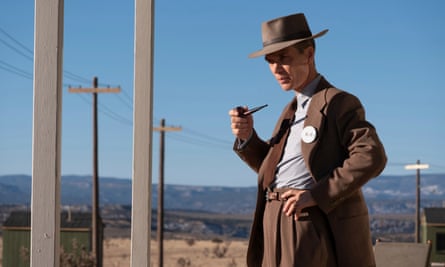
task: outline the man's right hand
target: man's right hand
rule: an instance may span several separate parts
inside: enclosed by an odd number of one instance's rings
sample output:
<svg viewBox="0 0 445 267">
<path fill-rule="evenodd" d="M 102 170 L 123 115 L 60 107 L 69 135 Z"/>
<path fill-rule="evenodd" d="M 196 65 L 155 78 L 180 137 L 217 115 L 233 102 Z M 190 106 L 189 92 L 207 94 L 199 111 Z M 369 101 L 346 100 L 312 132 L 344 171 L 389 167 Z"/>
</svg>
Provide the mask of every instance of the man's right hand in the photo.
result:
<svg viewBox="0 0 445 267">
<path fill-rule="evenodd" d="M 241 140 L 246 140 L 251 136 L 253 129 L 253 119 L 252 115 L 244 115 L 242 114 L 248 110 L 248 108 L 246 107 L 237 107 L 229 111 L 229 115 L 231 120 L 231 126 L 232 132 L 235 136 Z"/>
</svg>

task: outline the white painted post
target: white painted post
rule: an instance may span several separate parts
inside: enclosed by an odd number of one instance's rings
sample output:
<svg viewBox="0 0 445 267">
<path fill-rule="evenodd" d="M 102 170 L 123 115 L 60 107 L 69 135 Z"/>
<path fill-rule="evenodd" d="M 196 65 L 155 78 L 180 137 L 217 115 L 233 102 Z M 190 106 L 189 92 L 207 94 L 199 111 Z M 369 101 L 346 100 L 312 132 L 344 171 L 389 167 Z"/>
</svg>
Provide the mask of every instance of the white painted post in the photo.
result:
<svg viewBox="0 0 445 267">
<path fill-rule="evenodd" d="M 153 69 L 154 17 L 154 0 L 135 0 L 135 38 L 134 61 L 134 94 L 133 133 L 133 163 L 132 186 L 132 216 L 131 239 L 131 267 L 150 267 L 150 259 L 151 223 L 151 215 L 152 151 L 153 99 Z"/>
<path fill-rule="evenodd" d="M 61 147 L 62 83 L 63 28 L 63 0 L 35 0 L 34 79 L 33 141 L 31 219 L 31 251 L 30 260 L 31 266 L 37 267 L 48 266 L 59 267 L 60 223 L 60 169 Z"/>
</svg>

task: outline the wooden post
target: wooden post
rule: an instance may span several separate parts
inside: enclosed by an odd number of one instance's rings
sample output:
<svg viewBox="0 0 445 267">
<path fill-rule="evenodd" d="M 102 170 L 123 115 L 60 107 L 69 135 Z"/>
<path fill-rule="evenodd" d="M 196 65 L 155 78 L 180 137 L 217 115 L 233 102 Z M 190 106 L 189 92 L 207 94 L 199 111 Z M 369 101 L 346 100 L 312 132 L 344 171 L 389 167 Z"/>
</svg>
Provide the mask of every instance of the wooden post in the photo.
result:
<svg viewBox="0 0 445 267">
<path fill-rule="evenodd" d="M 62 100 L 62 67 L 63 45 L 63 0 L 35 0 L 34 77 L 33 139 L 32 164 L 31 228 L 31 242 L 30 265 L 35 267 L 48 266 L 59 267 L 60 225 L 60 184 L 61 132 Z"/>
<path fill-rule="evenodd" d="M 420 243 L 420 212 L 421 208 L 420 203 L 420 168 L 417 168 L 416 171 L 416 205 L 415 232 L 415 241 L 416 243 Z M 417 160 L 417 165 L 420 165 L 420 160 Z"/>
<path fill-rule="evenodd" d="M 419 243 L 420 241 L 420 220 L 421 200 L 420 179 L 420 169 L 428 169 L 430 165 L 426 164 L 420 164 L 420 160 L 417 160 L 416 164 L 406 165 L 405 164 L 405 169 L 410 170 L 416 169 L 416 204 L 415 225 L 415 243 Z"/>
<path fill-rule="evenodd" d="M 134 82 L 133 141 L 132 201 L 131 251 L 131 267 L 150 267 L 151 218 L 152 151 L 153 100 L 153 68 L 154 18 L 154 0 L 135 0 L 135 17 Z"/>
<path fill-rule="evenodd" d="M 160 148 L 159 171 L 158 194 L 157 224 L 157 231 L 158 253 L 158 266 L 163 267 L 163 247 L 164 213 L 164 169 L 165 147 L 165 131 L 161 130 L 160 133 Z M 160 127 L 162 128 L 165 127 L 165 120 L 162 118 Z"/>
<path fill-rule="evenodd" d="M 163 254 L 164 248 L 163 250 L 164 216 L 164 171 L 165 149 L 165 131 L 180 131 L 182 127 L 165 127 L 165 119 L 162 119 L 160 127 L 155 127 L 154 130 L 160 132 L 160 150 L 159 171 L 158 194 L 157 224 L 157 231 L 158 253 L 158 266 L 163 267 Z"/>
<path fill-rule="evenodd" d="M 92 146 L 93 144 L 92 185 L 92 204 L 91 208 L 92 212 L 92 236 L 91 240 L 92 248 L 92 253 L 95 257 L 97 267 L 102 267 L 103 263 L 103 245 L 100 239 L 99 230 L 99 219 L 98 221 L 99 213 L 99 177 L 98 172 L 99 168 L 98 163 L 98 122 L 97 99 L 97 93 L 118 93 L 122 90 L 118 87 L 114 88 L 98 88 L 98 78 L 94 76 L 93 81 L 93 88 L 69 88 L 69 93 L 92 93 L 92 118 L 93 126 L 92 124 L 93 131 Z"/>
<path fill-rule="evenodd" d="M 100 235 L 98 233 L 99 226 L 98 228 L 99 202 L 99 195 L 98 156 L 98 123 L 97 100 L 97 92 L 93 92 L 93 119 L 92 117 L 93 124 L 93 136 L 92 140 L 93 152 L 93 161 L 92 168 L 93 166 L 92 179 L 92 215 L 91 213 L 92 220 L 91 224 L 92 228 L 92 233 L 91 237 L 92 241 L 92 252 L 95 257 L 96 261 L 96 267 L 102 267 L 102 258 L 101 249 L 102 245 L 99 239 Z M 93 82 L 93 88 L 98 88 L 98 81 L 97 77 L 94 77 Z"/>
</svg>

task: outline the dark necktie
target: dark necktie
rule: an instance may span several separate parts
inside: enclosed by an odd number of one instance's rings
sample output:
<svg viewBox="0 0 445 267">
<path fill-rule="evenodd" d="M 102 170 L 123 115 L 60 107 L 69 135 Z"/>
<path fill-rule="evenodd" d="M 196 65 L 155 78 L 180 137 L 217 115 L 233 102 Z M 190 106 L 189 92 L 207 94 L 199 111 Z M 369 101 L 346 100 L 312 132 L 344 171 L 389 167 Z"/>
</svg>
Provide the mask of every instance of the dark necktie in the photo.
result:
<svg viewBox="0 0 445 267">
<path fill-rule="evenodd" d="M 263 189 L 266 189 L 273 182 L 275 178 L 275 174 L 277 166 L 281 158 L 287 138 L 289 134 L 289 130 L 295 114 L 297 107 L 297 101 L 296 96 L 288 105 L 282 115 L 275 129 L 273 137 L 270 140 L 271 150 L 265 159 L 262 166 L 263 172 Z"/>
</svg>

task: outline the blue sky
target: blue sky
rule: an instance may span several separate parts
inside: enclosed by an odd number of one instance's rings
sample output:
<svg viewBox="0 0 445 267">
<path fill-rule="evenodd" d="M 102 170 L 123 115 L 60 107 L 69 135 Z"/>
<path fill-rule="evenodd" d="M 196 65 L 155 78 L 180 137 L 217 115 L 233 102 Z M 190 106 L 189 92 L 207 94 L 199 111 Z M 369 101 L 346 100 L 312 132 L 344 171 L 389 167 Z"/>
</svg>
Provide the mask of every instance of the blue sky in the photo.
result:
<svg viewBox="0 0 445 267">
<path fill-rule="evenodd" d="M 248 59 L 246 55 L 261 48 L 260 25 L 263 21 L 297 12 L 304 12 L 314 33 L 327 28 L 329 33 L 317 40 L 316 62 L 318 71 L 336 86 L 357 95 L 365 106 L 368 118 L 376 127 L 385 146 L 389 160 L 384 174 L 415 174 L 402 166 L 419 161 L 430 164 L 430 169 L 421 171 L 427 173 L 445 173 L 445 90 L 441 88 L 445 58 L 445 19 L 442 14 L 445 9 L 445 2 L 441 0 L 311 1 L 237 1 L 233 0 L 193 1 L 155 1 L 154 127 L 164 118 L 168 126 L 182 126 L 182 132 L 166 132 L 165 183 L 170 184 L 240 186 L 255 186 L 257 177 L 231 150 L 232 138 L 227 110 L 238 105 L 254 106 L 268 103 L 269 107 L 255 114 L 255 126 L 261 136 L 268 139 L 279 112 L 293 95 L 282 91 L 271 75 L 263 59 Z M 68 93 L 68 86 L 90 87 L 94 76 L 98 76 L 100 86 L 121 86 L 121 94 L 99 94 L 99 176 L 130 178 L 132 173 L 132 126 L 134 1 L 77 0 L 65 1 L 64 64 L 62 130 L 62 174 L 92 174 L 92 114 L 91 95 Z M 32 61 L 34 17 L 34 0 L 17 0 L 0 2 L 0 174 L 32 174 L 32 108 L 33 104 Z M 153 183 L 158 180 L 159 132 L 153 133 Z"/>
</svg>

